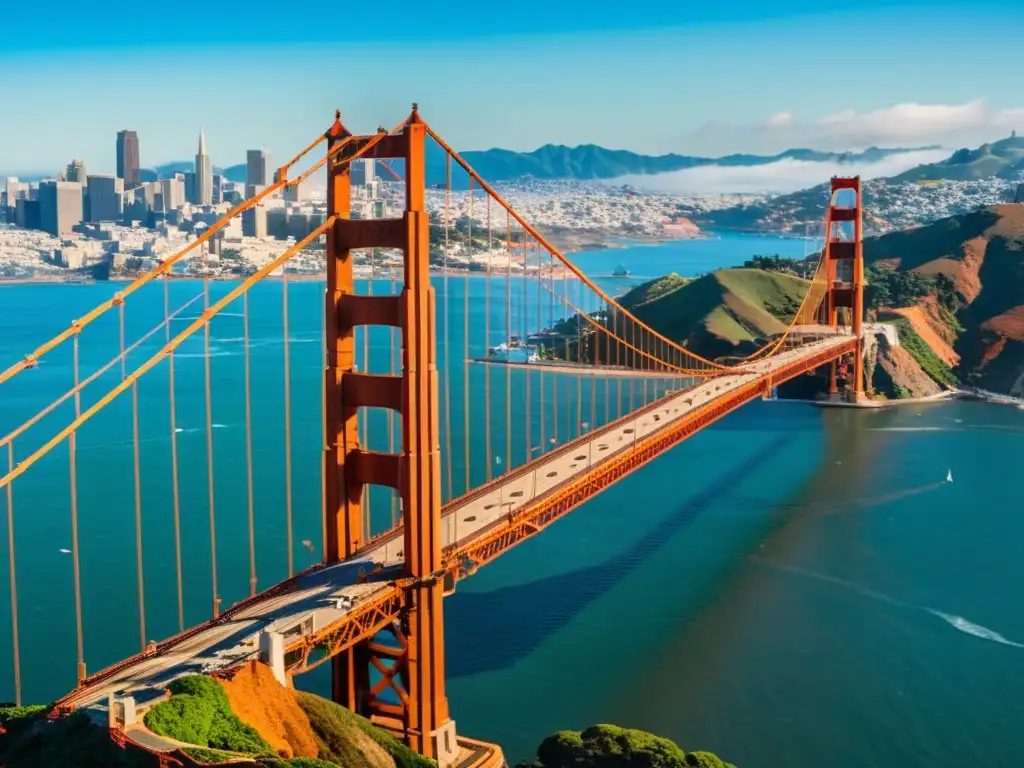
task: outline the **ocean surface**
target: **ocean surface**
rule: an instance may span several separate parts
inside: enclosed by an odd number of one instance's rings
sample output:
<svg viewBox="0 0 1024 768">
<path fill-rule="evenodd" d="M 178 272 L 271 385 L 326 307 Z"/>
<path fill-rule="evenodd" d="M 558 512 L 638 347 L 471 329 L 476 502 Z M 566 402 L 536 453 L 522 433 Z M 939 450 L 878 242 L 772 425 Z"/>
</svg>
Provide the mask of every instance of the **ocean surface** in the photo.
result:
<svg viewBox="0 0 1024 768">
<path fill-rule="evenodd" d="M 449 699 L 460 732 L 502 744 L 511 760 L 529 758 L 544 735 L 605 721 L 652 731 L 691 749 L 712 750 L 741 767 L 836 768 L 908 765 L 955 768 L 981 759 L 990 765 L 1024 765 L 1024 737 L 1017 712 L 1024 680 L 1024 528 L 1018 487 L 1024 463 L 1024 411 L 963 401 L 858 413 L 792 403 L 756 401 L 646 466 L 458 586 L 446 605 Z M 468 383 L 471 434 L 443 432 L 445 496 L 471 485 L 558 443 L 629 406 L 629 387 L 583 377 L 532 374 L 529 400 L 522 370 L 509 374 L 514 440 L 505 441 L 505 371 L 462 365 L 468 324 L 472 354 L 506 337 L 505 280 L 436 278 L 439 314 L 447 297 L 450 328 L 439 327 L 440 363 L 454 425 L 462 424 Z M 84 651 L 91 672 L 139 649 L 131 387 L 78 432 L 76 444 Z M 50 701 L 74 684 L 76 648 L 68 448 L 65 442 L 13 484 L 24 699 Z M 249 300 L 253 535 L 259 588 L 286 576 L 282 289 L 276 281 L 255 288 Z M 210 329 L 218 592 L 227 606 L 248 594 L 250 573 L 242 305 L 238 300 Z M 178 630 L 168 370 L 162 362 L 137 386 L 146 639 L 160 639 Z M 294 569 L 318 560 L 320 543 L 322 283 L 294 282 L 288 288 L 293 477 Z M 175 435 L 179 458 L 184 624 L 207 619 L 213 604 L 202 339 L 200 333 L 175 354 Z M 634 278 L 600 280 L 609 292 L 670 271 L 692 276 L 760 254 L 804 255 L 802 240 L 735 236 L 576 254 L 573 259 L 587 274 L 606 275 L 623 263 Z M 120 285 L 15 285 L 0 288 L 0 367 L 5 367 L 119 289 Z M 0 437 L 72 385 L 74 350 L 70 344 L 46 356 L 37 368 L 0 387 Z M 142 290 L 125 304 L 126 345 L 158 328 L 128 356 L 128 373 L 163 346 L 163 285 Z M 115 359 L 121 344 L 116 310 L 83 332 L 78 358 L 83 378 Z M 0 700 L 13 698 L 6 515 L 0 531 Z M 69 401 L 14 443 L 20 462 L 75 415 Z M 369 370 L 389 371 L 389 332 L 370 334 Z M 374 490 L 370 514 L 374 531 L 389 525 L 393 509 L 388 492 Z M 514 309 L 532 288 L 511 285 L 511 333 L 543 323 Z M 83 410 L 122 378 L 117 362 L 83 393 Z M 171 310 L 201 294 L 202 283 L 182 281 L 170 285 Z M 387 450 L 387 417 L 372 413 L 371 448 Z M 170 323 L 175 334 L 199 315 L 201 297 Z M 664 390 L 665 382 L 636 383 L 633 404 Z M 326 678 L 314 672 L 298 684 L 324 693 Z M 553 397 L 575 418 L 550 417 Z M 234 286 L 214 282 L 213 301 Z M 489 376 L 492 412 L 484 411 Z"/>
</svg>

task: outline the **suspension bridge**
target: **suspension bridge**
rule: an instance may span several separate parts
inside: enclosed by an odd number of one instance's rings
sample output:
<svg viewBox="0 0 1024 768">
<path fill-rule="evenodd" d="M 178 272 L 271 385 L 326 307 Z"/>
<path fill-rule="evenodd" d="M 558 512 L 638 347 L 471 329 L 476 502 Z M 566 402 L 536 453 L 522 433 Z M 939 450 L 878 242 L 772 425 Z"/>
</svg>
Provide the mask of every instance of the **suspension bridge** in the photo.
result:
<svg viewBox="0 0 1024 768">
<path fill-rule="evenodd" d="M 66 669 L 66 685 L 50 716 L 80 711 L 101 712 L 114 736 L 175 760 L 140 722 L 145 709 L 164 698 L 167 683 L 182 674 L 216 674 L 258 657 L 283 681 L 329 664 L 333 699 L 389 729 L 444 768 L 501 765 L 501 749 L 458 735 L 445 691 L 444 598 L 463 579 L 681 441 L 795 376 L 828 365 L 831 392 L 838 397 L 838 369 L 850 369 L 844 396 L 862 399 L 863 283 L 860 180 L 833 178 L 824 246 L 802 302 L 785 329 L 752 354 L 726 361 L 705 359 L 640 321 L 554 247 L 426 124 L 415 107 L 395 129 L 354 136 L 339 120 L 275 174 L 275 183 L 238 205 L 184 249 L 126 285 L 0 374 L 5 405 L 0 442 L 7 459 L 0 483 L 6 502 L 12 691 L 18 703 L 44 668 Z M 324 168 L 328 176 L 327 219 L 306 237 L 237 283 L 210 280 L 205 243 L 232 219 Z M 68 521 L 69 597 L 63 602 L 33 585 L 62 578 L 37 562 L 27 583 L 19 564 L 40 559 L 16 544 L 31 518 L 53 513 Z M 405 209 L 401 218 L 354 219 L 349 168 L 359 159 L 387 160 L 389 172 L 404 189 Z M 327 293 L 288 279 L 287 261 L 325 239 Z M 445 154 L 446 188 L 427 190 L 426 157 L 430 141 Z M 395 257 L 363 282 L 353 278 L 354 251 Z M 125 435 L 115 449 L 91 450 L 86 437 L 103 429 Z M 468 195 L 468 231 L 451 216 L 452 198 Z M 196 267 L 196 280 L 171 279 L 176 264 Z M 456 174 L 468 180 L 468 192 L 452 191 Z M 484 271 L 452 270 L 475 259 Z M 326 149 L 306 171 L 295 168 Z M 222 420 L 239 425 L 228 438 Z"/>
</svg>

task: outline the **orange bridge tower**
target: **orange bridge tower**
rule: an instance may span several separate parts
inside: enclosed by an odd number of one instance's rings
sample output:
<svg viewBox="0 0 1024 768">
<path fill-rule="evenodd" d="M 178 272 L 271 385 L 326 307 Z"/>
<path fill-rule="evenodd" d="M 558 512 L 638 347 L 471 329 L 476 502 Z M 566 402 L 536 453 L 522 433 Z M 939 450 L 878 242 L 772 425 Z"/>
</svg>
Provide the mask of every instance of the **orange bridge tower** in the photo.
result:
<svg viewBox="0 0 1024 768">
<path fill-rule="evenodd" d="M 444 660 L 441 501 L 441 480 L 435 328 L 435 295 L 429 281 L 429 223 L 425 203 L 425 150 L 427 130 L 415 106 L 399 132 L 354 137 L 337 118 L 327 135 L 329 148 L 344 140 L 348 142 L 328 164 L 328 214 L 339 218 L 327 237 L 324 519 L 328 564 L 354 555 L 367 541 L 361 498 L 367 484 L 396 488 L 402 505 L 405 608 L 390 632 L 394 645 L 369 638 L 332 659 L 332 699 L 404 735 L 410 747 L 447 768 L 458 754 L 454 723 L 449 716 L 445 687 Z M 351 187 L 347 160 L 359 151 L 364 158 L 403 160 L 405 169 L 406 205 L 402 219 L 350 219 Z M 378 247 L 404 251 L 404 288 L 399 296 L 356 295 L 353 277 L 352 250 Z M 377 375 L 355 370 L 355 327 L 375 325 L 398 328 L 402 337 L 402 370 L 400 375 Z M 399 454 L 368 451 L 360 441 L 358 418 L 361 407 L 391 409 L 400 418 L 402 441 Z M 379 673 L 379 680 L 371 685 L 371 667 Z"/>
<path fill-rule="evenodd" d="M 862 186 L 860 177 L 845 178 L 832 177 L 825 240 L 827 279 L 827 290 L 823 304 L 824 322 L 832 327 L 847 326 L 858 339 L 857 349 L 853 357 L 847 389 L 847 397 L 850 402 L 859 402 L 865 399 L 863 325 L 864 307 L 863 228 Z M 837 395 L 837 363 L 832 361 L 830 371 L 829 395 Z"/>
</svg>

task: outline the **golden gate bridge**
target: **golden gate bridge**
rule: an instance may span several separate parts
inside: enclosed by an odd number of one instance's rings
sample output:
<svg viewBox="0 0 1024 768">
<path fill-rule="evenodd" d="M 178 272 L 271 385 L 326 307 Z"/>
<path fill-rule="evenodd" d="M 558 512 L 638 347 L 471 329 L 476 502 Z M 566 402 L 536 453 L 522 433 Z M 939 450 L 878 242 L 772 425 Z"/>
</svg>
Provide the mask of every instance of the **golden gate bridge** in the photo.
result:
<svg viewBox="0 0 1024 768">
<path fill-rule="evenodd" d="M 19 601 L 17 530 L 21 514 L 17 488 L 37 473 L 46 484 L 55 472 L 66 473 L 70 516 L 75 661 L 68 665 L 67 693 L 54 704 L 51 717 L 82 710 L 106 711 L 113 739 L 135 743 L 181 765 L 183 754 L 148 734 L 139 716 L 163 697 L 167 681 L 186 673 L 219 673 L 254 657 L 265 661 L 282 681 L 329 663 L 333 699 L 390 730 L 444 768 L 501 765 L 501 749 L 458 735 L 446 695 L 443 600 L 461 580 L 691 435 L 799 374 L 829 365 L 830 392 L 837 393 L 837 367 L 850 365 L 849 400 L 864 396 L 862 352 L 863 280 L 860 179 L 833 178 L 824 247 L 803 301 L 783 331 L 750 355 L 727 361 L 705 359 L 644 323 L 605 292 L 538 232 L 423 121 L 415 104 L 409 117 L 393 130 L 354 136 L 339 120 L 276 173 L 273 184 L 241 203 L 189 244 L 0 373 L 0 388 L 33 381 L 42 364 L 70 346 L 70 379 L 56 398 L 0 438 L 7 459 L 0 486 L 6 501 L 12 688 L 20 705 L 23 687 L 22 646 L 39 632 Z M 86 424 L 130 399 L 131 491 L 116 502 L 133 523 L 138 652 L 118 661 L 102 651 L 130 629 L 108 626 L 102 636 L 88 637 L 78 532 L 84 516 L 99 513 L 79 499 L 80 432 Z M 293 461 L 294 402 L 287 262 L 323 235 L 326 239 L 327 284 L 322 317 L 322 395 L 306 415 L 321 423 L 320 556 L 310 568 L 295 570 L 294 475 L 310 475 Z M 328 172 L 327 217 L 320 227 L 217 297 L 207 273 L 200 293 L 174 306 L 169 274 L 234 218 L 322 168 Z M 262 589 L 257 573 L 256 483 L 269 472 L 254 460 L 251 290 L 281 274 L 282 510 L 274 512 L 284 532 L 288 577 Z M 147 624 L 145 525 L 150 525 L 142 448 L 140 382 L 157 379 L 166 387 L 168 476 L 173 524 L 173 563 L 177 634 L 154 642 Z M 453 169 L 468 176 L 472 222 L 487 249 L 482 315 L 470 305 L 469 275 L 431 275 L 430 217 L 426 207 L 426 146 L 432 140 L 446 153 L 441 265 L 449 267 Z M 202 340 L 202 395 L 204 416 L 207 536 L 182 536 L 182 517 L 196 517 L 183 501 L 196 478 L 182 479 L 177 397 L 185 348 Z M 214 396 L 245 400 L 245 525 L 218 529 L 215 479 L 242 467 L 219 469 L 214 455 Z M 363 159 L 401 160 L 406 206 L 401 219 L 352 219 L 350 163 Z M 213 320 L 242 315 L 244 375 L 222 395 L 210 361 Z M 403 253 L 402 277 L 383 293 L 371 278 L 360 293 L 353 271 L 353 250 L 388 249 Z M 210 558 L 208 619 L 187 622 L 184 560 L 200 549 Z M 494 365 L 494 344 L 552 332 L 552 360 Z M 248 584 L 244 598 L 222 611 L 225 587 L 218 565 L 226 550 L 248 553 Z M 163 320 L 131 344 L 126 337 L 125 309 L 135 301 L 152 309 L 153 291 L 163 284 Z M 88 330 L 115 339 L 119 354 L 88 373 L 82 361 Z M 374 372 L 369 349 L 376 343 L 387 348 L 386 366 Z M 323 144 L 327 150 L 308 170 L 292 175 L 296 166 Z M 86 647 L 110 665 L 89 673 Z M 72 408 L 67 423 L 49 430 L 54 416 Z M 492 253 L 504 250 L 501 268 L 493 267 Z"/>
</svg>

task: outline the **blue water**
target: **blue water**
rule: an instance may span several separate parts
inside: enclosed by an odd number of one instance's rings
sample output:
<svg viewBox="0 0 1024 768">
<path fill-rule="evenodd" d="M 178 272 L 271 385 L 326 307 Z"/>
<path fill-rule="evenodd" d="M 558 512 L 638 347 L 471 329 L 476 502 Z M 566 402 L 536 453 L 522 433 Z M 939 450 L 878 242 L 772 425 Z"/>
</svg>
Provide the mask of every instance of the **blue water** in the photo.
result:
<svg viewBox="0 0 1024 768">
<path fill-rule="evenodd" d="M 799 404 L 758 402 L 725 419 L 641 470 L 461 584 L 446 604 L 449 696 L 460 732 L 501 743 L 512 760 L 529 757 L 541 737 L 555 730 L 608 721 L 655 731 L 690 749 L 710 749 L 741 766 L 961 766 L 981 754 L 993 765 L 1021 764 L 1024 744 L 1015 713 L 1021 688 L 1024 616 L 1017 586 L 1024 575 L 1024 539 L 1014 485 L 1024 444 L 1024 412 L 963 402 L 865 413 L 820 410 Z M 523 371 L 509 372 L 514 423 L 511 451 L 505 446 L 505 371 L 462 365 L 465 292 L 469 287 L 470 355 L 505 339 L 504 279 L 436 279 L 439 313 L 447 294 L 450 329 L 439 326 L 439 364 L 454 422 L 461 422 L 467 381 L 470 395 L 469 485 L 577 434 L 581 421 L 599 424 L 629 406 L 629 384 L 533 373 L 529 400 Z M 139 648 L 132 459 L 131 391 L 79 432 L 77 447 L 85 658 L 91 671 Z M 74 683 L 75 640 L 70 533 L 68 450 L 64 444 L 14 483 L 24 696 L 29 701 L 51 700 Z M 259 587 L 287 575 L 284 509 L 281 282 L 256 287 L 250 299 L 255 538 Z M 211 333 L 218 589 L 226 606 L 249 593 L 242 317 L 216 319 Z M 321 283 L 292 283 L 289 288 L 293 423 L 295 568 L 315 562 L 320 548 Z M 177 631 L 167 369 L 161 363 L 138 386 L 147 638 Z M 186 625 L 209 617 L 212 598 L 201 335 L 179 349 L 175 367 Z M 0 287 L 0 365 L 6 365 L 111 294 L 117 285 Z M 802 241 L 731 238 L 579 254 L 574 259 L 587 273 L 606 274 L 621 262 L 638 276 L 675 271 L 690 276 L 761 253 L 802 254 Z M 1 433 L 71 385 L 71 345 L 3 387 Z M 83 335 L 80 368 L 87 375 L 118 353 L 118 316 L 112 312 Z M 125 326 L 129 345 L 163 318 L 162 285 L 129 299 Z M 5 529 L 0 558 L 0 699 L 12 697 Z M 465 434 L 454 429 L 443 473 L 457 495 L 466 484 Z M 15 444 L 20 460 L 74 415 L 68 404 Z M 387 372 L 391 337 L 386 330 L 370 335 L 370 370 Z M 375 531 L 391 522 L 390 494 L 375 489 L 370 508 Z M 86 390 L 83 408 L 122 377 L 117 366 Z M 371 448 L 387 450 L 387 417 L 374 413 Z M 196 295 L 202 283 L 172 283 L 172 307 Z M 130 355 L 129 371 L 164 343 L 158 335 Z M 510 331 L 532 330 L 539 322 L 514 309 Z M 654 381 L 634 384 L 634 407 L 659 386 Z M 299 684 L 323 690 L 324 680 L 312 675 Z M 487 375 L 492 393 L 490 420 L 485 412 Z M 493 307 L 488 324 L 483 296 L 489 289 Z M 212 284 L 214 300 L 232 286 Z M 557 394 L 560 418 L 550 415 Z"/>
</svg>

